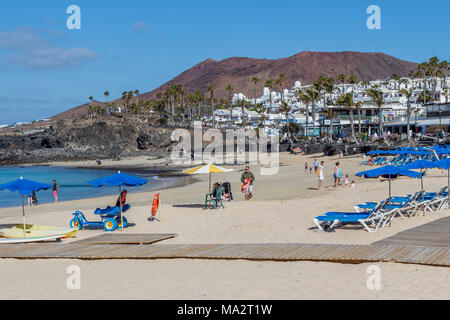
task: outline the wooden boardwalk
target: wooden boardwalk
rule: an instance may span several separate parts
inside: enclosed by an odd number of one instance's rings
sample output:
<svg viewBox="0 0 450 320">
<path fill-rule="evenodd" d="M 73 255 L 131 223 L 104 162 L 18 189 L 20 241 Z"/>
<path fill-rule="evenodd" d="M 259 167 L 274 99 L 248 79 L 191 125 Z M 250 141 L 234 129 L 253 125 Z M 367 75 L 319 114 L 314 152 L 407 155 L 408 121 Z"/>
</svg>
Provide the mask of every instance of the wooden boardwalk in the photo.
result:
<svg viewBox="0 0 450 320">
<path fill-rule="evenodd" d="M 238 244 L 166 245 L 162 244 L 148 245 L 112 245 L 83 243 L 63 244 L 41 243 L 43 244 L 9 245 L 0 245 L 0 258 L 29 259 L 81 259 L 85 260 L 114 259 L 204 259 L 275 261 L 320 261 L 345 263 L 390 262 L 409 263 L 440 266 L 450 266 L 450 248 L 436 247 L 401 246 L 389 245 L 338 245 L 316 244 Z"/>
<path fill-rule="evenodd" d="M 27 259 L 79 259 L 88 260 L 111 259 L 211 259 L 234 260 L 269 261 L 319 261 L 344 263 L 391 262 L 406 263 L 450 267 L 450 216 L 416 228 L 411 229 L 370 245 L 299 244 L 155 244 L 153 243 L 172 238 L 177 235 L 170 234 L 154 235 L 108 234 L 67 244 L 51 243 L 4 245 L 0 245 L 0 258 Z"/>
<path fill-rule="evenodd" d="M 375 243 L 375 244 L 386 245 L 410 245 L 430 247 L 443 247 L 450 248 L 450 217 L 446 217 L 418 227 L 405 231 L 393 236 Z"/>
<path fill-rule="evenodd" d="M 109 233 L 98 236 L 77 241 L 72 243 L 97 244 L 116 244 L 143 245 L 147 245 L 159 242 L 173 238 L 177 236 L 176 234 L 115 234 Z"/>
</svg>

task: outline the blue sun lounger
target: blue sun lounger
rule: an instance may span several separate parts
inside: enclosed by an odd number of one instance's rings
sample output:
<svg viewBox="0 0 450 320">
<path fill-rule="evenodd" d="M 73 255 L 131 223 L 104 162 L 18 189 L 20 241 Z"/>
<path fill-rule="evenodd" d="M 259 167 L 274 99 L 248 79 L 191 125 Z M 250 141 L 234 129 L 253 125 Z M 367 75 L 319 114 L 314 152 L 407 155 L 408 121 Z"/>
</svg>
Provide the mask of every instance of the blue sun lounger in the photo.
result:
<svg viewBox="0 0 450 320">
<path fill-rule="evenodd" d="M 422 195 L 422 192 L 417 192 L 417 193 L 403 197 L 391 197 L 390 200 L 390 208 L 392 209 L 397 208 L 401 208 L 405 206 L 405 204 L 411 201 L 416 201 L 417 198 Z M 360 212 L 365 212 L 370 211 L 374 209 L 378 203 L 374 202 L 364 202 L 366 203 L 359 204 L 354 206 L 355 211 L 359 213 Z"/>
<path fill-rule="evenodd" d="M 369 232 L 375 232 L 370 229 L 369 225 L 374 225 L 375 231 L 379 228 L 383 219 L 383 209 L 386 205 L 386 201 L 382 201 L 375 206 L 370 212 L 363 213 L 353 212 L 329 212 L 321 216 L 319 216 L 313 219 L 313 222 L 317 227 L 319 231 L 331 230 L 340 225 L 353 225 L 351 224 L 361 225 Z"/>
</svg>

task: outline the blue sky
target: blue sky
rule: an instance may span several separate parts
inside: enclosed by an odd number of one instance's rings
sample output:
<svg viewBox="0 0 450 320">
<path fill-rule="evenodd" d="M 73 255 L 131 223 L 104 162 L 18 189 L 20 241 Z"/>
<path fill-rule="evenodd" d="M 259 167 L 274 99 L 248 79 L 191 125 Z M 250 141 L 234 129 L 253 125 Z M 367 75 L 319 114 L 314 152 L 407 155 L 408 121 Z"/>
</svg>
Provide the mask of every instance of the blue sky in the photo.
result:
<svg viewBox="0 0 450 320">
<path fill-rule="evenodd" d="M 350 50 L 368 52 L 382 52 L 408 61 L 421 62 L 436 54 L 441 60 L 450 60 L 450 24 L 447 16 L 450 11 L 450 0 L 415 1 L 358 0 L 286 1 L 247 0 L 209 1 L 203 0 L 166 2 L 149 0 L 78 0 L 17 0 L 0 3 L 0 111 L 0 124 L 44 118 L 86 102 L 91 95 L 101 101 L 104 90 L 110 90 L 112 99 L 119 98 L 122 92 L 133 88 L 146 93 L 207 58 L 222 59 L 235 56 L 270 58 L 288 57 L 301 51 L 337 51 Z M 382 30 L 370 30 L 365 26 L 368 15 L 365 11 L 369 5 L 378 5 L 381 9 Z M 69 5 L 78 5 L 81 9 L 81 30 L 68 30 L 66 26 L 67 15 L 66 10 Z"/>
</svg>

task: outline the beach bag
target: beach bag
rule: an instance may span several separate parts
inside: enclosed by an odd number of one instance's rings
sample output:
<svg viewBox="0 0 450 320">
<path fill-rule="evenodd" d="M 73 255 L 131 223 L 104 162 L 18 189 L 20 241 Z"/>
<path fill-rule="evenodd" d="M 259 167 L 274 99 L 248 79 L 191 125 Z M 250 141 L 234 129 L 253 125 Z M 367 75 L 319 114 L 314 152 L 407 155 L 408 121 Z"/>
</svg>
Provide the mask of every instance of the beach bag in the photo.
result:
<svg viewBox="0 0 450 320">
<path fill-rule="evenodd" d="M 244 183 L 241 189 L 241 192 L 245 194 L 249 192 L 248 191 L 250 184 L 251 180 L 249 177 Z"/>
</svg>

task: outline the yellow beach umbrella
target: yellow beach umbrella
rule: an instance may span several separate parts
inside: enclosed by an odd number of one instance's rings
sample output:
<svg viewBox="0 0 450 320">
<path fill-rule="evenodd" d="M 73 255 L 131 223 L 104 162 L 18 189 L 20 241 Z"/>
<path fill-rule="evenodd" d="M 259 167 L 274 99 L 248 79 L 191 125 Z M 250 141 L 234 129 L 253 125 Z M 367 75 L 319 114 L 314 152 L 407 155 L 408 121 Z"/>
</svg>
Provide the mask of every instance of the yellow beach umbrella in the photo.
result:
<svg viewBox="0 0 450 320">
<path fill-rule="evenodd" d="M 184 173 L 193 175 L 196 174 L 209 174 L 209 192 L 211 192 L 211 174 L 214 173 L 221 173 L 230 172 L 234 170 L 232 169 L 228 169 L 215 165 L 211 163 L 211 164 L 204 165 L 189 169 L 183 171 Z"/>
</svg>

